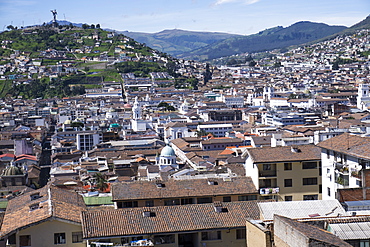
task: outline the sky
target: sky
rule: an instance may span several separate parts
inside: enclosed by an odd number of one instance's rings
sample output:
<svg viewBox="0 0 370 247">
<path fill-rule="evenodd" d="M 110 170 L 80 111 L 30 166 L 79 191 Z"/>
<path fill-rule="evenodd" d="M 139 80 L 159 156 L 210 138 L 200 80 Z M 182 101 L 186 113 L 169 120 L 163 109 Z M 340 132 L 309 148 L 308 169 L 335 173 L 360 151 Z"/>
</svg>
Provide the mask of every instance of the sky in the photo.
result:
<svg viewBox="0 0 370 247">
<path fill-rule="evenodd" d="M 280 26 L 287 27 L 299 21 L 309 21 L 337 25 L 351 26 L 366 18 L 370 13 L 370 0 L 98 0 L 65 0 L 61 1 L 41 0 L 0 0 L 0 31 L 4 31 L 8 25 L 20 26 L 40 25 L 53 19 L 51 10 L 57 10 L 57 20 L 65 20 L 75 23 L 99 24 L 103 28 L 108 28 L 120 31 L 125 31 L 155 33 L 167 29 L 178 29 L 194 31 L 220 32 L 247 35 L 256 33 L 265 29 Z"/>
</svg>

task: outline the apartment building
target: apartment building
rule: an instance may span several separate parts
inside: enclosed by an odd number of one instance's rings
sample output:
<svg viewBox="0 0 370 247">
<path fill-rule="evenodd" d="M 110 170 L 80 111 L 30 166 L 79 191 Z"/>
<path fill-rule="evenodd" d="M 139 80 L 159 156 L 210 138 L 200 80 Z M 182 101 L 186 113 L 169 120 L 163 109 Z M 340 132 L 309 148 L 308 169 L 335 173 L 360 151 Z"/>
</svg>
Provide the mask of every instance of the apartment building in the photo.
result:
<svg viewBox="0 0 370 247">
<path fill-rule="evenodd" d="M 313 145 L 303 145 L 299 146 L 265 147 L 258 148 L 247 149 L 247 158 L 245 164 L 246 176 L 250 176 L 259 191 L 261 198 L 270 199 L 274 199 L 280 201 L 315 200 L 321 199 L 321 163 L 320 148 Z"/>
</svg>

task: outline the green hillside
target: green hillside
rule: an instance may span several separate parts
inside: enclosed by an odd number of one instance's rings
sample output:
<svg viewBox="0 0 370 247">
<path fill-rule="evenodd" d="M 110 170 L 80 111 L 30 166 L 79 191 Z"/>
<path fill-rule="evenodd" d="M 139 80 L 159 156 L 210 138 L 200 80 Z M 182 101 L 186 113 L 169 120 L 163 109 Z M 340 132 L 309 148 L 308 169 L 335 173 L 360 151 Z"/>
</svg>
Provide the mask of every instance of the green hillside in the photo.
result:
<svg viewBox="0 0 370 247">
<path fill-rule="evenodd" d="M 57 96 L 62 97 L 82 94 L 88 88 L 100 88 L 103 81 L 111 81 L 122 82 L 121 73 L 132 73 L 141 77 L 149 77 L 149 72 L 167 72 L 164 62 L 158 59 L 158 55 L 171 59 L 165 55 L 122 34 L 116 34 L 112 32 L 89 26 L 85 24 L 83 28 L 67 25 L 54 27 L 50 25 L 37 26 L 23 29 L 10 28 L 11 30 L 0 33 L 2 44 L 0 48 L 0 72 L 2 72 L 2 80 L 0 80 L 0 97 L 10 96 L 14 97 L 21 96 L 25 98 L 44 98 Z"/>
</svg>

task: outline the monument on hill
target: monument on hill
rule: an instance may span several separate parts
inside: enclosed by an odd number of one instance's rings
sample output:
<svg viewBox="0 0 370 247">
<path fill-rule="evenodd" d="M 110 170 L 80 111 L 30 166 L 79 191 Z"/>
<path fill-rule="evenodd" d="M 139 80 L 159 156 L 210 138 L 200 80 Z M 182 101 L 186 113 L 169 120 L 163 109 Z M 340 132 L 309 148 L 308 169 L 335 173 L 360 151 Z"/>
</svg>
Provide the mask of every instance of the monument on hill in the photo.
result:
<svg viewBox="0 0 370 247">
<path fill-rule="evenodd" d="M 53 10 L 51 10 L 51 12 L 53 15 L 53 22 L 52 20 L 54 26 L 56 23 L 56 19 L 57 13 L 56 9 Z"/>
</svg>

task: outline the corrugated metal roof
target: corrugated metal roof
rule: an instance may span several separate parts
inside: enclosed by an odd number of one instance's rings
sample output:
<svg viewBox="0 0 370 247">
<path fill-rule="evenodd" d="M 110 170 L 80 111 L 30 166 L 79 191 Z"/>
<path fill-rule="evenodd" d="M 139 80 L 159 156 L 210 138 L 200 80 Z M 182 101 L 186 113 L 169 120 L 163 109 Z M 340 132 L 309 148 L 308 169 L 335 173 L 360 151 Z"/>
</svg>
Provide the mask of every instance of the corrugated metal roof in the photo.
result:
<svg viewBox="0 0 370 247">
<path fill-rule="evenodd" d="M 84 200 L 86 205 L 90 206 L 93 205 L 113 205 L 112 198 L 111 196 L 106 196 L 108 197 L 83 197 Z"/>
<path fill-rule="evenodd" d="M 276 214 L 287 217 L 292 218 L 310 218 L 310 215 L 327 216 L 348 215 L 341 205 L 337 200 L 314 200 L 310 201 L 298 201 L 276 202 L 260 202 L 258 205 L 261 211 L 261 219 L 273 219 L 273 215 Z"/>
<path fill-rule="evenodd" d="M 338 236 L 339 238 L 347 240 L 356 239 L 368 239 L 370 235 L 370 222 L 355 222 L 357 223 L 335 224 L 330 224 L 329 227 L 330 231 L 334 234 Z"/>
</svg>

